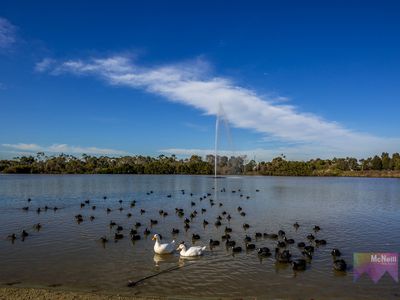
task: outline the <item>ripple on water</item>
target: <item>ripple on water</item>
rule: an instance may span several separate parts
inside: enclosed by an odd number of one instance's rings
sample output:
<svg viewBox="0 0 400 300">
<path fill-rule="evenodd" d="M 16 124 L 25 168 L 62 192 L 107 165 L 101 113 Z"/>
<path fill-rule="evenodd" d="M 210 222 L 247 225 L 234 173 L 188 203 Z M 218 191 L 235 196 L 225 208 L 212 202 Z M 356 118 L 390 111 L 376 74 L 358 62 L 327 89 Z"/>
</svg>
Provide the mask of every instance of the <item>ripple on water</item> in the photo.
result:
<svg viewBox="0 0 400 300">
<path fill-rule="evenodd" d="M 176 266 L 184 267 L 152 278 L 134 288 L 142 295 L 169 295 L 175 297 L 197 296 L 236 297 L 247 296 L 281 298 L 319 298 L 363 299 L 392 298 L 399 287 L 387 277 L 374 286 L 365 278 L 353 284 L 351 266 L 353 252 L 386 251 L 395 252 L 400 249 L 398 213 L 400 209 L 398 181 L 349 178 L 297 178 L 253 177 L 225 178 L 218 181 L 216 190 L 212 190 L 214 180 L 206 176 L 109 176 L 105 175 L 79 176 L 0 176 L 0 235 L 4 237 L 0 242 L 0 282 L 20 281 L 27 285 L 63 284 L 65 288 L 95 289 L 100 291 L 131 294 L 132 290 L 126 287 L 127 280 L 136 280 Z M 201 238 L 195 245 L 207 245 L 210 238 L 221 240 L 225 226 L 233 227 L 232 239 L 244 248 L 243 236 L 250 235 L 257 247 L 266 246 L 274 250 L 277 241 L 262 238 L 254 239 L 255 232 L 277 233 L 280 228 L 297 242 L 305 240 L 315 224 L 323 229 L 314 236 L 328 240 L 328 245 L 317 248 L 313 260 L 305 272 L 293 272 L 290 266 L 276 264 L 273 258 L 260 259 L 255 251 L 244 251 L 233 256 L 223 244 L 195 260 L 182 260 L 177 253 L 166 257 L 154 256 L 151 235 L 134 243 L 127 238 L 114 242 L 115 229 L 108 226 L 111 220 L 124 227 L 123 234 L 127 237 L 130 229 L 138 221 L 144 225 L 137 229 L 141 235 L 146 227 L 155 232 L 162 234 L 165 240 L 185 241 L 190 245 L 192 233 L 200 234 Z M 329 251 L 335 247 L 341 249 L 344 259 L 351 265 L 347 275 L 340 275 L 332 271 L 332 258 Z M 186 233 L 183 229 L 183 220 L 175 214 L 174 207 L 183 207 L 187 213 L 196 209 L 199 213 Z M 20 233 L 25 228 L 31 235 L 23 242 L 18 238 L 13 245 L 5 237 L 12 232 Z M 231 213 L 232 221 L 223 220 L 220 228 L 213 225 L 216 219 L 224 211 Z M 209 191 L 217 204 L 212 207 L 208 199 L 198 200 Z M 59 211 L 48 210 L 37 214 L 35 208 L 59 206 Z M 288 247 L 296 258 L 302 256 L 298 248 L 294 245 Z M 28 197 L 32 198 L 29 212 L 22 211 Z M 79 225 L 75 220 L 75 214 L 83 214 L 84 221 Z M 35 223 L 41 223 L 44 227 L 38 232 L 32 229 Z M 170 214 L 163 219 L 158 212 L 162 208 Z M 238 189 L 251 199 L 240 198 L 240 193 L 230 193 Z M 240 216 L 237 210 L 239 204 L 246 213 L 245 217 Z M 149 223 L 150 218 L 159 220 L 159 224 L 151 227 Z M 98 240 L 101 235 L 110 239 L 105 245 Z M 90 198 L 90 204 L 80 209 L 80 203 Z M 178 235 L 172 236 L 172 227 L 182 230 Z M 242 223 L 249 223 L 251 227 L 244 232 Z M 297 231 L 292 225 L 296 220 L 301 225 Z M 138 203 L 131 209 L 129 204 L 134 198 Z M 203 228 L 203 219 L 207 219 L 211 224 Z M 108 207 L 113 210 L 110 214 L 105 213 Z M 140 209 L 145 209 L 146 213 L 140 215 Z M 147 195 L 148 190 L 154 190 L 153 194 Z M 223 186 L 227 193 L 219 192 Z M 190 201 L 195 201 L 196 205 L 191 207 Z M 96 218 L 89 222 L 91 214 Z M 208 210 L 202 215 L 201 208 Z M 183 196 L 181 189 L 187 190 Z"/>
</svg>

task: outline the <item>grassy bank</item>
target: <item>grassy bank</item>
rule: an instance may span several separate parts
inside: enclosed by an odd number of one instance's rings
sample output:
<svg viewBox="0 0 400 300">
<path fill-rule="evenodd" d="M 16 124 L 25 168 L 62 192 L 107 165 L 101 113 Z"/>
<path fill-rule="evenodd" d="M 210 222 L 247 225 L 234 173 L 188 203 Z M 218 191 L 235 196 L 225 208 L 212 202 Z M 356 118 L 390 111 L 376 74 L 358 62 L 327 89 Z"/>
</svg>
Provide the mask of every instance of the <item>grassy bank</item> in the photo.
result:
<svg viewBox="0 0 400 300">
<path fill-rule="evenodd" d="M 389 170 L 391 171 L 384 170 L 380 171 L 371 170 L 367 171 L 346 171 L 341 174 L 341 176 L 348 177 L 365 177 L 384 178 L 400 178 L 400 171 L 395 171 Z"/>
</svg>

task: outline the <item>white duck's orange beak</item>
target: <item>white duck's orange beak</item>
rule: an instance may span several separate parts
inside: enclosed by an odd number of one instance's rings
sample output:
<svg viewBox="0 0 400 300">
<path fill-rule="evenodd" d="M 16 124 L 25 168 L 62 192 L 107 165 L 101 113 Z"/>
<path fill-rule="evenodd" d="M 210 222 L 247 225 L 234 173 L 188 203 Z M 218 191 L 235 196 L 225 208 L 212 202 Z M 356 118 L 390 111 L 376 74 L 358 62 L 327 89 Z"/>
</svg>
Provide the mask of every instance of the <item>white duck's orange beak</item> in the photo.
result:
<svg viewBox="0 0 400 300">
<path fill-rule="evenodd" d="M 156 238 L 154 237 L 152 237 L 152 240 L 156 240 Z"/>
</svg>

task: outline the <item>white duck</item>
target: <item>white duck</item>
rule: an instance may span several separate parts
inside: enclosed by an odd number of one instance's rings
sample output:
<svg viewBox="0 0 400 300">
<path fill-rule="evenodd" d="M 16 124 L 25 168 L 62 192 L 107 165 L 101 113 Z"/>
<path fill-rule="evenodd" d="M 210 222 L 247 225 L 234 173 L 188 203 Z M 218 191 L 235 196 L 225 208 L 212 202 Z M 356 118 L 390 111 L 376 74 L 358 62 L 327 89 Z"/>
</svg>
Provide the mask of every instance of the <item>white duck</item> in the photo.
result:
<svg viewBox="0 0 400 300">
<path fill-rule="evenodd" d="M 181 243 L 177 249 L 178 250 L 180 250 L 180 255 L 183 257 L 191 257 L 198 256 L 202 255 L 204 251 L 206 248 L 206 246 L 193 246 L 188 249 L 187 249 L 185 244 L 183 243 Z"/>
<path fill-rule="evenodd" d="M 171 243 L 167 243 L 161 244 L 160 241 L 160 236 L 157 234 L 155 234 L 152 239 L 153 240 L 155 240 L 154 248 L 154 252 L 157 254 L 167 254 L 172 253 L 175 249 L 175 241 L 174 239 Z"/>
</svg>

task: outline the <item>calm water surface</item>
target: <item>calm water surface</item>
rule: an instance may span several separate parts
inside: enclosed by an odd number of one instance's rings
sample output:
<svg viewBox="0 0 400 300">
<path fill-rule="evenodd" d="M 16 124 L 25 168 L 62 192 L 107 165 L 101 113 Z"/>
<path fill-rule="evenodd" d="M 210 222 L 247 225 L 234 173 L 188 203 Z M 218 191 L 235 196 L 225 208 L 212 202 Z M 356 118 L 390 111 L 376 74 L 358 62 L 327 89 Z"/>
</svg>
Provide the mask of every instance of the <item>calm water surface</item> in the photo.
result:
<svg viewBox="0 0 400 300">
<path fill-rule="evenodd" d="M 215 183 L 213 178 L 198 176 L 69 175 L 0 175 L 0 284 L 13 283 L 17 286 L 44 286 L 55 285 L 60 289 L 83 290 L 144 296 L 197 297 L 247 297 L 286 299 L 400 299 L 400 285 L 386 275 L 375 285 L 366 275 L 354 284 L 352 270 L 352 252 L 400 252 L 400 180 L 394 179 L 263 177 L 230 177 L 218 179 L 216 189 L 212 189 Z M 207 245 L 210 238 L 221 240 L 226 225 L 233 228 L 232 238 L 244 247 L 243 237 L 247 234 L 253 237 L 255 232 L 277 233 L 279 229 L 285 230 L 288 237 L 298 242 L 306 240 L 305 236 L 312 232 L 313 225 L 318 225 L 323 229 L 315 236 L 328 240 L 328 245 L 317 248 L 312 262 L 304 272 L 294 272 L 290 266 L 277 265 L 273 258 L 260 259 L 255 251 L 245 251 L 234 255 L 223 246 L 208 249 L 204 256 L 194 260 L 182 260 L 177 253 L 164 257 L 154 255 L 151 235 L 144 237 L 143 232 L 146 226 L 154 233 L 161 233 L 165 242 L 174 239 L 191 244 L 192 233 L 200 234 L 201 238 L 195 245 Z M 340 249 L 350 269 L 345 275 L 333 272 L 330 252 L 333 247 Z M 195 208 L 199 213 L 186 233 L 183 229 L 183 219 L 175 215 L 175 207 L 183 208 L 188 216 Z M 141 278 L 175 266 L 184 266 L 177 270 L 154 277 L 133 288 L 126 287 L 127 281 Z M 117 242 L 112 241 L 115 230 L 108 225 L 111 220 L 124 227 L 125 238 Z M 143 239 L 132 243 L 129 238 L 129 230 L 137 221 L 145 225 L 138 229 Z M 12 244 L 6 237 L 14 232 L 19 234 L 24 228 L 30 236 L 23 241 L 19 238 Z M 221 228 L 213 225 L 217 216 L 225 210 L 233 217 L 229 223 L 224 217 Z M 274 250 L 276 241 L 261 238 L 253 241 L 257 246 L 266 246 Z M 36 208 L 47 206 L 60 208 L 55 212 L 50 210 L 37 213 Z M 288 247 L 295 257 L 300 257 L 299 249 L 295 245 Z M 105 235 L 111 239 L 104 247 L 98 238 Z M 82 213 L 84 221 L 78 224 L 73 217 Z M 39 222 L 44 226 L 39 232 L 34 230 L 33 225 Z M 240 205 L 246 213 L 245 217 L 240 216 L 236 209 Z M 80 203 L 90 198 L 90 205 L 80 209 Z M 171 236 L 172 227 L 182 230 L 177 236 Z M 150 228 L 150 218 L 159 220 L 158 224 Z M 163 218 L 157 212 L 162 209 L 170 214 Z M 302 226 L 296 231 L 291 224 L 297 221 Z M 201 202 L 199 198 L 208 193 L 213 194 Z M 242 223 L 249 223 L 251 227 L 245 232 Z M 137 200 L 136 207 L 130 208 L 131 200 Z M 203 219 L 208 220 L 211 224 L 203 228 Z M 211 207 L 209 198 L 214 199 L 217 205 Z M 23 211 L 22 207 L 30 205 L 29 211 Z M 146 213 L 140 215 L 140 209 L 145 209 Z M 106 208 L 111 208 L 112 212 L 107 214 Z M 197 202 L 195 206 L 191 207 L 191 201 Z M 92 221 L 88 220 L 91 215 L 96 218 Z M 201 208 L 208 211 L 201 215 Z M 230 191 L 240 189 L 236 194 Z M 90 208 L 96 204 L 96 211 Z M 126 217 L 129 211 L 133 217 Z M 146 195 L 151 189 L 154 193 Z"/>
</svg>

